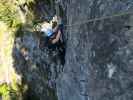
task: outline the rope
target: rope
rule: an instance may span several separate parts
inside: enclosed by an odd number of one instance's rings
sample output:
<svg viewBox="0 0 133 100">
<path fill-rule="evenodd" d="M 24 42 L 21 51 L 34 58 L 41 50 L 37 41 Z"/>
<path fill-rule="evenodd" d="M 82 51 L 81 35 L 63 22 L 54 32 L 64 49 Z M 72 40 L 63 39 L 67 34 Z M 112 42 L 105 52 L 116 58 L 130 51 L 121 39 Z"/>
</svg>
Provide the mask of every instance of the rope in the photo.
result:
<svg viewBox="0 0 133 100">
<path fill-rule="evenodd" d="M 76 26 L 88 23 L 102 20 L 114 18 L 112 17 L 119 17 L 120 16 L 133 14 L 133 11 L 128 11 L 126 12 L 115 14 L 111 16 L 106 16 L 92 19 L 85 20 L 81 22 L 78 22 L 74 24 L 68 25 L 64 25 L 64 27 L 69 27 Z"/>
<path fill-rule="evenodd" d="M 76 26 L 88 23 L 102 20 L 109 19 L 114 18 L 112 17 L 117 17 L 125 15 L 133 14 L 133 11 L 126 11 L 128 12 L 124 12 L 112 15 L 113 16 L 107 16 L 95 18 L 82 21 L 83 22 L 79 22 L 72 24 L 69 25 L 69 24 L 64 25 L 64 27 L 69 27 Z M 56 13 L 58 17 L 60 12 L 59 10 L 61 10 L 59 8 L 59 4 L 60 0 L 55 0 L 56 9 Z"/>
</svg>

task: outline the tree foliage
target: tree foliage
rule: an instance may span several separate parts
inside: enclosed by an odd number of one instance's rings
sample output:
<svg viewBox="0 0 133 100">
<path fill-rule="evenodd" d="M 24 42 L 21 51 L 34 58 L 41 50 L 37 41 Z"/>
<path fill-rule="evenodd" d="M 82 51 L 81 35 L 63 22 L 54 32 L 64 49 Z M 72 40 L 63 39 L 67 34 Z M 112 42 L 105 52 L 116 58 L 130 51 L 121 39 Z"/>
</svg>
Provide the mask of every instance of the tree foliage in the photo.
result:
<svg viewBox="0 0 133 100">
<path fill-rule="evenodd" d="M 19 6 L 24 4 L 28 4 L 27 5 L 34 1 L 35 0 L 1 0 L 0 3 L 0 21 L 5 21 L 3 22 L 7 23 L 8 26 L 12 27 L 16 27 L 16 25 L 20 24 L 20 17 L 19 13 L 18 9 L 19 11 Z"/>
<path fill-rule="evenodd" d="M 2 21 L 6 23 L 10 26 L 12 26 L 16 23 L 18 23 L 18 16 L 17 18 L 18 14 L 17 16 L 17 10 L 15 4 L 14 5 L 11 1 L 3 0 L 1 1 L 0 2 L 0 21 Z"/>
</svg>

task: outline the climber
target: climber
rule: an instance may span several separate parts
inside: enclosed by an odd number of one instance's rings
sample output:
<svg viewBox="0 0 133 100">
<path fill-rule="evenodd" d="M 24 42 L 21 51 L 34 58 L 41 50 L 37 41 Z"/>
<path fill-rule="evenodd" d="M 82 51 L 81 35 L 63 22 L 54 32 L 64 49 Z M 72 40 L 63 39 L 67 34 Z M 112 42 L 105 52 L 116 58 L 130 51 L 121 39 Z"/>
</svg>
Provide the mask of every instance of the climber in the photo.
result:
<svg viewBox="0 0 133 100">
<path fill-rule="evenodd" d="M 62 33 L 62 29 L 61 18 L 56 16 L 54 16 L 52 20 L 49 22 L 45 22 L 47 21 L 43 22 L 43 23 L 41 27 L 41 31 L 45 36 L 46 37 L 45 40 L 46 38 L 48 43 L 49 42 L 52 44 L 56 44 L 60 39 Z"/>
</svg>

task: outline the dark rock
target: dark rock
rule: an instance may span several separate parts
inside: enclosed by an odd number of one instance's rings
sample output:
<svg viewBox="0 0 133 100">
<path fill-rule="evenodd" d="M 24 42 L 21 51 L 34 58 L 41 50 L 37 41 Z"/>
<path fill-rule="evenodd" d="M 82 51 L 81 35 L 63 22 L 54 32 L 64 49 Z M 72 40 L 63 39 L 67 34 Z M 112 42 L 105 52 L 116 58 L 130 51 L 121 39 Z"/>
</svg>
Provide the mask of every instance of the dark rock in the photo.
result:
<svg viewBox="0 0 133 100">
<path fill-rule="evenodd" d="M 132 14 L 125 15 L 106 19 L 92 22 L 85 24 L 69 27 L 67 27 L 67 33 L 65 33 L 68 39 L 67 41 L 66 54 L 65 60 L 66 62 L 64 66 L 64 71 L 58 79 L 57 84 L 57 92 L 59 100 L 133 100 L 132 85 L 132 72 L 133 68 L 130 66 L 133 66 L 132 59 L 132 26 Z M 61 0 L 63 7 L 67 10 L 66 14 L 67 18 L 67 24 L 69 25 L 82 22 L 90 19 L 97 18 L 105 16 L 111 16 L 120 13 L 130 11 L 133 9 L 133 2 L 130 0 L 125 1 L 121 0 L 117 1 L 109 0 L 108 1 L 102 0 L 65 0 L 65 3 Z M 79 80 L 83 80 L 82 82 Z"/>
<path fill-rule="evenodd" d="M 43 45 L 39 46 L 38 40 L 34 34 L 35 33 L 25 34 L 19 38 L 17 36 L 14 46 L 14 51 L 13 55 L 14 59 L 14 66 L 17 72 L 23 76 L 28 84 L 29 88 L 28 100 L 33 100 L 32 97 L 36 100 L 44 100 L 44 98 L 47 100 L 56 100 L 56 93 L 59 100 L 133 100 L 133 67 L 132 69 L 133 63 L 133 38 L 132 31 L 133 21 L 133 16 L 129 14 L 125 15 L 119 16 L 91 22 L 84 24 L 69 27 L 65 27 L 64 34 L 65 45 L 63 44 L 58 45 L 53 48 L 48 48 Z M 133 4 L 132 0 L 116 0 L 118 1 L 110 0 L 59 0 L 59 4 L 64 12 L 63 19 L 66 24 L 69 25 L 77 23 L 81 23 L 89 19 L 105 17 L 106 16 L 111 16 L 122 12 L 126 12 L 133 9 Z M 41 17 L 42 21 L 44 15 L 51 16 L 48 11 L 52 11 L 47 6 L 42 7 L 43 3 L 36 4 L 34 9 L 35 13 L 38 12 L 36 17 Z M 22 46 L 28 49 L 25 57 L 21 51 Z"/>
<path fill-rule="evenodd" d="M 14 45 L 13 55 L 14 61 L 14 66 L 17 73 L 21 75 L 28 85 L 29 91 L 28 89 L 27 100 L 33 100 L 32 97 L 34 97 L 34 100 L 44 100 L 44 98 L 47 98 L 47 100 L 55 100 L 57 99 L 56 92 L 56 80 L 61 71 L 62 61 L 64 61 L 62 57 L 61 58 L 60 53 L 63 53 L 57 48 L 53 48 L 52 50 L 44 46 L 41 50 L 38 46 L 38 41 L 35 34 L 37 33 L 28 33 L 30 34 L 25 34 L 25 35 L 21 37 L 17 37 L 15 42 Z M 21 41 L 22 40 L 24 41 Z"/>
</svg>

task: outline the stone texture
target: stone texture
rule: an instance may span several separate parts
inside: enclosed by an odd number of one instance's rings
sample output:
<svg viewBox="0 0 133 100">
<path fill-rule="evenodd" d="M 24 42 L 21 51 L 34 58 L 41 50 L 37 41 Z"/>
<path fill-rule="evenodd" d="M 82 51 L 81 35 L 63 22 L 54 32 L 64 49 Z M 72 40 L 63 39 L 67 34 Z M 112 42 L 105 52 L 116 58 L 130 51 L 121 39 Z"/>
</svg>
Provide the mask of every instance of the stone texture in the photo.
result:
<svg viewBox="0 0 133 100">
<path fill-rule="evenodd" d="M 65 59 L 66 62 L 64 66 L 64 70 L 58 79 L 57 84 L 57 88 L 58 100 L 133 100 L 133 80 L 132 73 L 133 69 L 132 56 L 132 48 L 133 50 L 132 43 L 132 27 L 130 28 L 124 27 L 127 25 L 133 26 L 132 15 L 126 15 L 122 16 L 116 17 L 109 19 L 104 20 L 92 22 L 86 24 L 69 27 L 67 27 L 67 33 L 64 34 L 67 38 L 66 54 Z M 108 16 L 119 13 L 128 11 L 133 9 L 133 4 L 132 0 L 117 0 L 119 1 L 113 0 L 65 0 L 65 2 L 61 1 L 61 2 L 66 11 L 67 20 L 67 24 L 69 25 L 82 22 L 82 21 L 95 18 L 104 16 Z"/>
<path fill-rule="evenodd" d="M 33 30 L 33 24 L 37 24 L 39 19 L 39 21 L 44 21 L 44 19 L 51 19 L 47 17 L 51 17 L 54 13 L 53 8 L 51 8 L 50 3 L 49 1 L 37 0 L 35 0 L 35 3 L 30 5 L 32 10 L 34 10 L 32 12 L 35 18 L 30 24 L 28 23 L 24 24 L 19 28 L 15 36 L 14 44 L 12 52 L 13 62 L 13 66 L 16 73 L 21 76 L 22 83 L 27 84 L 28 88 L 28 90 L 26 96 L 26 100 L 57 100 L 56 89 L 56 80 L 61 71 L 62 71 L 64 62 L 64 48 L 62 45 L 62 44 L 55 46 L 51 48 L 51 47 L 48 48 L 44 43 L 44 39 L 43 34 L 40 33 Z M 27 19 L 28 21 L 30 20 L 28 19 Z"/>
<path fill-rule="evenodd" d="M 62 64 L 62 60 L 64 60 L 61 55 L 60 48 L 55 49 L 54 51 L 46 48 L 38 48 L 38 40 L 37 36 L 33 33 L 28 32 L 28 33 L 21 37 L 17 37 L 15 40 L 13 53 L 14 61 L 14 65 L 15 69 L 19 75 L 22 75 L 23 80 L 28 83 L 29 89 L 28 100 L 46 100 L 56 100 L 56 93 L 59 100 L 133 100 L 133 79 L 132 75 L 133 71 L 133 57 L 132 53 L 133 49 L 133 37 L 132 33 L 133 31 L 132 27 L 127 27 L 127 25 L 133 25 L 133 15 L 125 15 L 121 16 L 112 18 L 99 21 L 92 22 L 85 24 L 69 27 L 67 27 L 64 33 L 66 45 L 65 64 Z M 64 21 L 69 25 L 82 22 L 85 20 L 91 19 L 104 16 L 108 16 L 122 12 L 126 12 L 133 9 L 133 4 L 132 0 L 84 0 L 60 0 L 60 6 L 61 4 L 65 13 Z M 25 55 L 21 52 L 21 47 L 27 48 Z M 38 4 L 39 7 L 42 4 Z"/>
<path fill-rule="evenodd" d="M 56 91 L 55 93 L 56 85 L 56 79 L 58 75 L 61 71 L 60 69 L 62 69 L 62 59 L 60 55 L 59 48 L 57 50 L 57 47 L 52 50 L 44 46 L 40 48 L 38 44 L 38 38 L 36 37 L 36 33 L 30 33 L 30 32 L 20 37 L 16 37 L 15 41 L 14 46 L 13 54 L 14 62 L 13 62 L 15 70 L 18 74 L 22 76 L 22 81 L 25 82 L 28 86 L 27 100 L 44 100 L 45 97 L 45 100 L 57 100 Z M 27 48 L 23 50 L 22 49 L 22 48 Z"/>
</svg>

